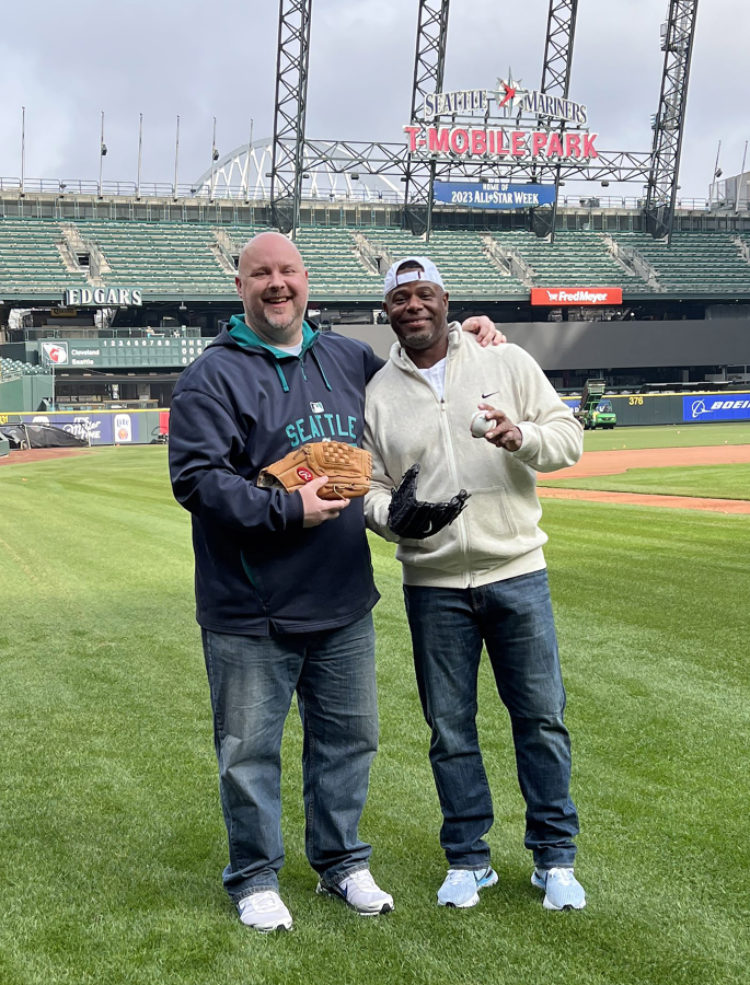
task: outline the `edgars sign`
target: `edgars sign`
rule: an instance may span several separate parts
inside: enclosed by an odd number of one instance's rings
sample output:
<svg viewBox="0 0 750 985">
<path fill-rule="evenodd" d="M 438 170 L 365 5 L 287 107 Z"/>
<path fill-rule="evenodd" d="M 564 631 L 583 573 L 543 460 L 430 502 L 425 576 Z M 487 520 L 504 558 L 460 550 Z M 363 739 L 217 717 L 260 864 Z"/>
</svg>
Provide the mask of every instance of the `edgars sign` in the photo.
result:
<svg viewBox="0 0 750 985">
<path fill-rule="evenodd" d="M 522 88 L 519 82 L 508 79 L 497 79 L 497 89 L 493 91 L 480 89 L 428 94 L 422 107 L 422 118 L 404 126 L 409 154 L 435 157 L 488 158 L 540 161 L 587 161 L 599 157 L 594 143 L 599 135 L 587 131 L 588 115 L 585 104 Z M 492 120 L 512 122 L 513 126 L 491 126 Z M 473 126 L 471 117 L 482 115 L 482 126 Z M 548 124 L 553 120 L 559 121 L 558 130 L 552 130 Z M 450 115 L 451 123 L 442 125 L 439 118 Z M 562 126 L 566 122 L 576 129 L 563 131 Z M 542 118 L 547 118 L 547 126 L 543 127 Z M 458 117 L 468 117 L 459 122 Z"/>
<path fill-rule="evenodd" d="M 142 307 L 142 289 L 133 288 L 98 287 L 96 288 L 75 288 L 69 289 L 64 292 L 63 302 L 66 307 L 80 307 L 106 305 Z"/>
</svg>

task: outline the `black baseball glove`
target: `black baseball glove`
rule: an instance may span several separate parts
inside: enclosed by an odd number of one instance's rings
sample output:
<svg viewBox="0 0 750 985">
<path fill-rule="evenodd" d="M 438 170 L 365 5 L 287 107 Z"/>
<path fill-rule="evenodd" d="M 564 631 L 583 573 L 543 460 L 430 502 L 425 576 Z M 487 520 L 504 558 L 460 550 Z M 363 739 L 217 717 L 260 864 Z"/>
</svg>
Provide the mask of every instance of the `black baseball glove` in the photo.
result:
<svg viewBox="0 0 750 985">
<path fill-rule="evenodd" d="M 399 537 L 415 539 L 423 539 L 438 532 L 453 521 L 463 509 L 470 494 L 462 488 L 450 501 L 439 503 L 421 502 L 416 499 L 416 486 L 420 465 L 416 462 L 405 473 L 399 486 L 392 491 L 388 515 L 388 528 Z"/>
</svg>

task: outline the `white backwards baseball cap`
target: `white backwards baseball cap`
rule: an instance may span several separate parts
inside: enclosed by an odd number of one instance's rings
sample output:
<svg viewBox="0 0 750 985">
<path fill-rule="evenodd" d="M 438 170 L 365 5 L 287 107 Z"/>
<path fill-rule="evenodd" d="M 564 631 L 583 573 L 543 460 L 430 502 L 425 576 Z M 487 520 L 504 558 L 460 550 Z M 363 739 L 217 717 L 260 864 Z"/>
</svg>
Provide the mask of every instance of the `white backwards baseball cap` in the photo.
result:
<svg viewBox="0 0 750 985">
<path fill-rule="evenodd" d="M 438 268 L 429 258 L 422 256 L 410 256 L 401 258 L 392 264 L 385 277 L 384 286 L 384 297 L 387 297 L 390 292 L 400 285 L 417 280 L 424 280 L 438 285 L 445 291 L 444 284 Z M 399 268 L 408 263 L 416 263 L 423 269 L 419 270 L 415 269 L 399 270 Z"/>
</svg>

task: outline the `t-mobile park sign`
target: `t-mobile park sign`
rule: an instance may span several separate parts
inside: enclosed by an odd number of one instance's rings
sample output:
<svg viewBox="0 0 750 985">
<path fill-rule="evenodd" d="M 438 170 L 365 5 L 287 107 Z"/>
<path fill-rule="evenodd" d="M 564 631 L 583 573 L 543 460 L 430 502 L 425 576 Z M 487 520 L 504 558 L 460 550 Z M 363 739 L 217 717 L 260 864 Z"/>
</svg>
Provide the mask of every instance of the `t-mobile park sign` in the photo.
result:
<svg viewBox="0 0 750 985">
<path fill-rule="evenodd" d="M 577 162 L 588 161 L 599 157 L 595 144 L 598 134 L 587 131 L 588 115 L 586 106 L 574 101 L 523 88 L 517 81 L 498 79 L 497 90 L 464 90 L 426 95 L 421 119 L 403 127 L 409 153 L 420 156 L 540 161 L 544 160 Z M 471 117 L 482 116 L 482 126 L 473 125 Z M 451 117 L 451 123 L 440 122 L 446 115 Z M 565 130 L 564 123 L 576 129 Z"/>
</svg>

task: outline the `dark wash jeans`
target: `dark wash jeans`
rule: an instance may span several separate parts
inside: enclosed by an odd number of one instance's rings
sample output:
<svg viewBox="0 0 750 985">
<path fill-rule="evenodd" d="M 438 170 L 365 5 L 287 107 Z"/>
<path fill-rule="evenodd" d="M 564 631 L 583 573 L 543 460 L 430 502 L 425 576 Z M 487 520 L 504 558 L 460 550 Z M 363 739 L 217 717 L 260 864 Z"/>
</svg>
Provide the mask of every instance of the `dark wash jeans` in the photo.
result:
<svg viewBox="0 0 750 985">
<path fill-rule="evenodd" d="M 325 883 L 338 883 L 348 872 L 367 867 L 372 848 L 359 839 L 358 826 L 367 793 L 370 768 L 378 743 L 377 700 L 374 661 L 374 631 L 370 614 L 350 625 L 322 632 L 253 637 L 203 631 L 203 643 L 212 705 L 221 802 L 228 835 L 230 861 L 223 874 L 225 888 L 234 902 L 260 890 L 278 890 L 278 874 L 284 860 L 281 826 L 281 744 L 284 725 L 295 690 L 303 728 L 302 764 L 306 855 Z"/>
<path fill-rule="evenodd" d="M 425 718 L 432 731 L 429 755 L 443 816 L 440 843 L 452 868 L 480 868 L 489 863 L 490 849 L 484 838 L 493 823 L 493 805 L 476 733 L 477 678 L 483 643 L 487 649 L 499 694 L 510 714 L 520 788 L 526 803 L 526 843 L 539 867 L 572 866 L 576 851 L 573 839 L 578 832 L 578 815 L 569 794 L 571 764 L 569 736 L 563 722 L 565 699 L 546 569 L 476 588 L 457 589 L 404 585 L 405 604 L 411 630 L 417 682 Z"/>
</svg>

